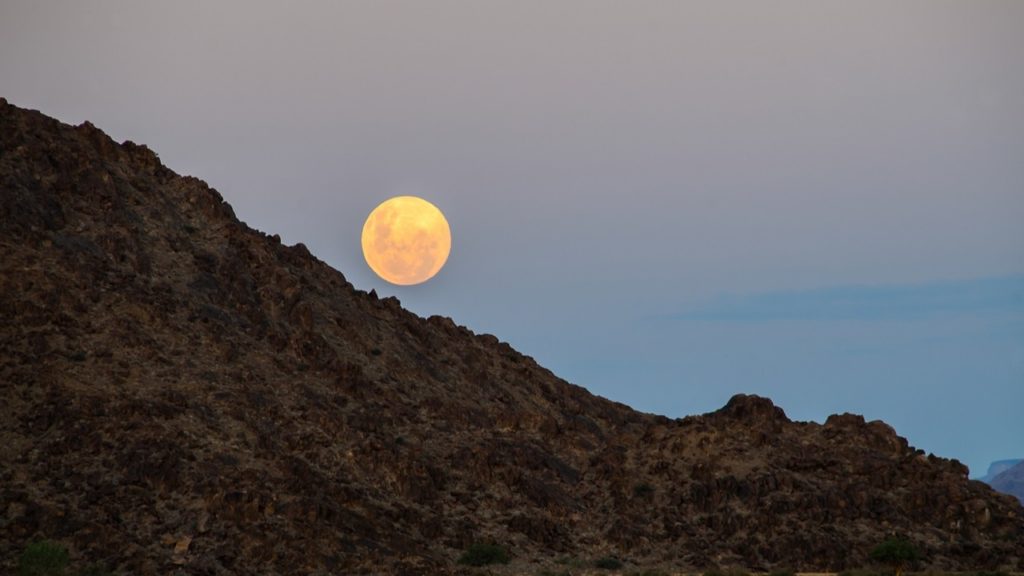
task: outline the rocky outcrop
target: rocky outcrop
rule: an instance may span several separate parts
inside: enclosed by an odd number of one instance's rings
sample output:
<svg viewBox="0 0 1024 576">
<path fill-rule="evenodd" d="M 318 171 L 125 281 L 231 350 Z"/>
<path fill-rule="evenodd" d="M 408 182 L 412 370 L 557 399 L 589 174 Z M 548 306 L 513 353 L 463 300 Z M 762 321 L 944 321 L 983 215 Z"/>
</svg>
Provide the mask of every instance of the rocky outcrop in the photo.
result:
<svg viewBox="0 0 1024 576">
<path fill-rule="evenodd" d="M 301 245 L 289 246 L 238 221 L 220 195 L 198 179 L 173 174 L 146 146 L 113 141 L 89 123 L 75 128 L 0 100 L 0 510 L 0 571 L 9 572 L 19 549 L 33 539 L 50 538 L 68 545 L 75 561 L 99 562 L 131 574 L 449 573 L 459 552 L 476 540 L 493 540 L 508 546 L 519 564 L 560 556 L 618 556 L 630 563 L 694 568 L 734 565 L 763 570 L 784 566 L 816 571 L 862 565 L 870 548 L 893 532 L 912 538 L 934 568 L 1023 568 L 1024 510 L 1016 500 L 968 478 L 964 465 L 917 451 L 887 425 L 847 414 L 830 417 L 824 425 L 792 421 L 766 398 L 738 395 L 719 411 L 675 420 L 637 412 L 568 384 L 491 335 L 478 335 L 444 317 L 419 318 L 390 299 L 358 290 Z"/>
</svg>

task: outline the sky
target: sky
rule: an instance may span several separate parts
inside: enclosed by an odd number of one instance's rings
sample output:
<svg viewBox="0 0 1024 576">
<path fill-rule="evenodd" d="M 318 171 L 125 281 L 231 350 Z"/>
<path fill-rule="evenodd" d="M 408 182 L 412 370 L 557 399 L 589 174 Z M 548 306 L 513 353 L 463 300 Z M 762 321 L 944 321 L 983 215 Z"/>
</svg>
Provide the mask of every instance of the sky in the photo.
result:
<svg viewBox="0 0 1024 576">
<path fill-rule="evenodd" d="M 173 171 L 199 177 L 220 191 L 248 225 L 305 245 L 359 288 L 393 296 L 419 315 L 445 315 L 478 332 L 493 333 L 571 382 L 644 411 L 676 417 L 715 410 L 737 392 L 768 395 L 794 419 L 823 422 L 831 413 L 851 412 L 886 421 L 918 448 L 967 463 L 976 477 L 995 459 L 1024 457 L 1024 71 L 1024 1 L 710 1 L 580 0 L 315 2 L 75 0 L 3 0 L 0 4 L 0 97 L 75 124 L 89 120 L 116 139 L 148 144 Z M 363 261 L 359 240 L 363 221 L 377 203 L 405 193 L 424 197 L 445 212 L 452 230 L 452 251 L 445 268 L 427 284 L 398 288 L 378 279 Z"/>
</svg>

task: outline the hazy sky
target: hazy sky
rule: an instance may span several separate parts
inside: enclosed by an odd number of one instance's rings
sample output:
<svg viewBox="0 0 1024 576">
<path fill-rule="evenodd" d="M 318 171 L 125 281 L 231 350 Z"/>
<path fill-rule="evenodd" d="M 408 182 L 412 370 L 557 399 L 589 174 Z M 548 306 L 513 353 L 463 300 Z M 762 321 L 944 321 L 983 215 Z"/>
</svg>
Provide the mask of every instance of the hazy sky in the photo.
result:
<svg viewBox="0 0 1024 576">
<path fill-rule="evenodd" d="M 1 0 L 0 5 L 0 96 L 72 123 L 90 120 L 116 138 L 148 144 L 175 171 L 200 177 L 219 190 L 247 224 L 305 245 L 361 288 L 395 296 L 419 315 L 444 314 L 477 331 L 494 333 L 567 379 L 639 409 L 677 416 L 716 409 L 737 391 L 768 395 L 796 419 L 823 421 L 832 412 L 851 411 L 886 420 L 918 447 L 966 462 L 976 475 L 997 458 L 1024 457 L 1024 20 L 1024 1 L 962 1 L 646 2 L 556 1 L 178 2 Z M 454 246 L 447 267 L 429 284 L 399 289 L 376 278 L 361 258 L 359 239 L 363 219 L 380 201 L 399 193 L 420 195 L 446 211 Z"/>
</svg>

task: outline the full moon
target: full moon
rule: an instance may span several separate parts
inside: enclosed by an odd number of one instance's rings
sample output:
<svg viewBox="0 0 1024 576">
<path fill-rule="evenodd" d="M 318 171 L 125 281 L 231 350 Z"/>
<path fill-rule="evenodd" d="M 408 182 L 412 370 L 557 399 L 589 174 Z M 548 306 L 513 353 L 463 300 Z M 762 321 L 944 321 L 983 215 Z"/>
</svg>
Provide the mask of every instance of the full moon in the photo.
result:
<svg viewBox="0 0 1024 576">
<path fill-rule="evenodd" d="M 422 283 L 436 275 L 445 264 L 450 252 L 451 238 L 449 225 L 441 211 L 428 201 L 412 196 L 398 196 L 387 200 L 376 207 L 367 218 L 363 227 L 361 240 L 364 257 L 370 268 L 383 279 L 396 285 L 413 285 Z"/>
</svg>

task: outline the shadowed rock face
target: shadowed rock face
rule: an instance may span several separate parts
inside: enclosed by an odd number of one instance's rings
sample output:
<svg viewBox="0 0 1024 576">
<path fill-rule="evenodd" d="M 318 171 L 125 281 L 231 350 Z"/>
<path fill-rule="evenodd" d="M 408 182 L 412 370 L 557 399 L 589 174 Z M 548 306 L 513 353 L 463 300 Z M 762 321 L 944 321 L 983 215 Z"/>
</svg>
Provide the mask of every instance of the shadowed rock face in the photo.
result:
<svg viewBox="0 0 1024 576">
<path fill-rule="evenodd" d="M 290 247 L 238 221 L 220 195 L 198 179 L 174 175 L 146 146 L 114 142 L 90 124 L 74 127 L 0 101 L 0 512 L 0 571 L 7 572 L 25 543 L 43 537 L 67 543 L 75 557 L 139 574 L 312 573 L 446 573 L 460 550 L 477 539 L 503 542 L 521 562 L 568 555 L 583 558 L 614 554 L 633 562 L 695 567 L 739 565 L 754 569 L 788 566 L 810 571 L 862 565 L 870 548 L 892 532 L 904 533 L 924 549 L 931 565 L 942 568 L 1023 567 L 1024 511 L 1016 500 L 968 479 L 964 465 L 915 451 L 887 425 L 852 415 L 831 416 L 824 425 L 791 421 L 767 399 L 739 394 L 718 412 L 675 420 L 637 412 L 564 382 L 492 335 L 476 335 L 445 317 L 421 318 L 400 308 L 399 301 L 361 292 L 300 245 Z"/>
<path fill-rule="evenodd" d="M 997 491 L 1015 496 L 1024 504 L 1024 461 L 1023 461 L 1010 468 L 998 474 L 991 480 L 990 485 Z"/>
</svg>

